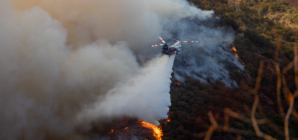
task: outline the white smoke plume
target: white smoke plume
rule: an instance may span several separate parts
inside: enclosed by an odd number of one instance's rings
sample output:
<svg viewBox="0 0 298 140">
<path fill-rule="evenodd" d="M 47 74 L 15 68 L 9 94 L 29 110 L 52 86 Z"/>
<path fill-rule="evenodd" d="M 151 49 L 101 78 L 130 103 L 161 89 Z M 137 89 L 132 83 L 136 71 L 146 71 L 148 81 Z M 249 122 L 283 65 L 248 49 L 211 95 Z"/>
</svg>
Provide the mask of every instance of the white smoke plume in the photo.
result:
<svg viewBox="0 0 298 140">
<path fill-rule="evenodd" d="M 1 58 L 0 63 L 0 80 L 1 84 L 0 89 L 0 109 L 2 113 L 0 117 L 1 126 L 0 139 L 44 139 L 49 137 L 46 135 L 62 136 L 73 133 L 74 129 L 73 119 L 80 110 L 80 105 L 92 102 L 97 95 L 106 92 L 115 86 L 117 82 L 128 78 L 138 71 L 139 66 L 132 52 L 126 47 L 128 44 L 124 42 L 119 42 L 111 45 L 105 40 L 101 40 L 73 51 L 66 43 L 67 32 L 57 20 L 51 18 L 48 13 L 37 7 L 35 7 L 23 12 L 1 11 L 2 12 L 11 12 L 12 16 L 3 15 L 0 19 L 1 38 L 0 53 Z"/>
<path fill-rule="evenodd" d="M 157 36 L 164 32 L 171 33 L 172 26 L 176 26 L 176 32 L 183 32 L 184 27 L 195 25 L 182 22 L 186 19 L 194 19 L 201 21 L 212 18 L 213 11 L 203 11 L 191 5 L 185 0 L 45 0 L 0 0 L 0 114 L 0 139 L 6 140 L 11 139 L 23 139 L 27 140 L 36 139 L 75 139 L 82 138 L 78 132 L 77 124 L 89 126 L 90 121 L 95 121 L 128 116 L 136 117 L 156 124 L 158 119 L 165 118 L 170 104 L 169 88 L 171 69 L 174 58 L 158 58 L 151 60 L 161 50 L 148 47 L 154 43 L 159 43 Z M 188 34 L 194 39 L 202 41 L 194 35 Z"/>
<path fill-rule="evenodd" d="M 81 122 L 87 122 L 94 121 L 99 118 L 107 118 L 119 117 L 119 118 L 124 116 L 128 117 L 139 118 L 145 121 L 153 123 L 157 125 L 160 123 L 156 120 L 157 118 L 164 119 L 168 118 L 167 113 L 170 109 L 167 107 L 171 105 L 169 92 L 171 91 L 169 86 L 171 82 L 170 78 L 171 78 L 172 69 L 175 56 L 174 55 L 170 57 L 166 56 L 156 58 L 148 62 L 137 74 L 127 81 L 118 85 L 113 89 L 109 91 L 105 97 L 99 98 L 95 105 L 91 109 L 85 110 L 79 114 L 78 119 Z"/>
</svg>

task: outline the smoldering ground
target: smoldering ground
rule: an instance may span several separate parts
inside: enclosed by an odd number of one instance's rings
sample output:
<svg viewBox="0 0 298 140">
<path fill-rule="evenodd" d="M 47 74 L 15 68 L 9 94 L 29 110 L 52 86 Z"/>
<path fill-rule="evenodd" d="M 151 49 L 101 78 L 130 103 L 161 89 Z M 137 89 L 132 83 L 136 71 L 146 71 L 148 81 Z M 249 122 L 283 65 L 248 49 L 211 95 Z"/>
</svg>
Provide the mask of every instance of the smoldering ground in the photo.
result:
<svg viewBox="0 0 298 140">
<path fill-rule="evenodd" d="M 161 50 L 148 47 L 154 43 L 159 43 L 158 36 L 165 32 L 174 35 L 170 26 L 174 25 L 177 33 L 181 33 L 180 39 L 193 39 L 198 40 L 208 45 L 208 37 L 215 39 L 223 38 L 225 31 L 214 29 L 204 30 L 205 26 L 201 26 L 202 32 L 189 33 L 185 30 L 196 25 L 182 22 L 187 18 L 201 21 L 210 19 L 213 15 L 213 11 L 203 11 L 191 5 L 184 0 L 83 0 L 0 0 L 0 94 L 0 108 L 1 112 L 0 119 L 0 139 L 82 139 L 77 130 L 88 130 L 90 121 L 109 121 L 105 118 L 136 117 L 154 123 L 161 118 L 165 118 L 170 104 L 170 97 L 168 93 L 170 83 L 169 78 L 173 58 L 168 59 L 162 58 L 153 59 Z M 203 34 L 211 34 L 204 38 Z M 233 37 L 225 37 L 231 41 Z M 211 61 L 216 65 L 217 61 Z M 211 52 L 212 49 L 205 48 Z M 206 60 L 210 56 L 206 55 Z M 153 81 L 157 82 L 150 85 Z"/>
<path fill-rule="evenodd" d="M 171 31 L 175 35 L 181 40 L 191 39 L 189 40 L 199 40 L 199 43 L 189 43 L 185 44 L 181 51 L 175 60 L 174 71 L 174 75 L 176 79 L 183 82 L 187 76 L 199 80 L 203 82 L 207 82 L 207 79 L 213 82 L 219 80 L 223 82 L 226 86 L 233 87 L 237 86 L 236 82 L 230 79 L 229 74 L 227 67 L 234 67 L 234 70 L 242 70 L 244 66 L 239 62 L 238 58 L 233 55 L 228 48 L 234 39 L 234 31 L 230 27 L 228 31 L 225 27 L 221 27 L 214 29 L 214 23 L 216 24 L 218 20 L 214 19 L 209 22 L 210 27 L 195 21 L 196 20 L 184 20 L 181 22 L 176 23 L 175 27 L 179 27 Z"/>
</svg>

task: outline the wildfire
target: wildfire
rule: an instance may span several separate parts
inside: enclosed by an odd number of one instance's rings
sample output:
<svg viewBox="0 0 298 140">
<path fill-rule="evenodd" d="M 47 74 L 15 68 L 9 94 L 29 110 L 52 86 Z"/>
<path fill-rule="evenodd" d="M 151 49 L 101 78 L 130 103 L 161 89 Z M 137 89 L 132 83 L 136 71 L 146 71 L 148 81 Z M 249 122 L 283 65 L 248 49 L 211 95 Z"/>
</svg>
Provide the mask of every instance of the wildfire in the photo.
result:
<svg viewBox="0 0 298 140">
<path fill-rule="evenodd" d="M 239 54 L 233 54 L 239 59 L 240 59 L 238 55 Z"/>
<path fill-rule="evenodd" d="M 115 131 L 112 129 L 110 129 L 112 130 L 108 133 L 111 134 Z"/>
<path fill-rule="evenodd" d="M 172 120 L 169 118 L 167 118 L 166 121 L 169 122 Z"/>
<path fill-rule="evenodd" d="M 237 51 L 235 47 L 233 45 L 232 50 L 236 52 Z"/>
<path fill-rule="evenodd" d="M 234 54 L 243 65 L 245 63 L 239 58 L 238 54 L 234 53 Z"/>
<path fill-rule="evenodd" d="M 167 118 L 164 123 L 166 124 L 172 121 L 171 120 L 170 118 L 169 118 Z"/>
<path fill-rule="evenodd" d="M 238 50 L 234 47 L 236 46 L 232 46 L 230 50 L 231 50 L 231 51 L 238 59 L 243 65 L 244 63 L 240 58 L 236 52 Z"/>
<path fill-rule="evenodd" d="M 153 131 L 153 136 L 158 140 L 163 140 L 160 138 L 164 135 L 163 134 L 162 130 L 158 127 L 154 125 L 147 122 L 141 121 L 139 119 L 138 123 L 142 125 L 142 126 L 146 128 L 154 130 Z"/>
<path fill-rule="evenodd" d="M 181 84 L 182 83 L 176 82 L 175 81 L 175 85 L 180 86 Z"/>
</svg>

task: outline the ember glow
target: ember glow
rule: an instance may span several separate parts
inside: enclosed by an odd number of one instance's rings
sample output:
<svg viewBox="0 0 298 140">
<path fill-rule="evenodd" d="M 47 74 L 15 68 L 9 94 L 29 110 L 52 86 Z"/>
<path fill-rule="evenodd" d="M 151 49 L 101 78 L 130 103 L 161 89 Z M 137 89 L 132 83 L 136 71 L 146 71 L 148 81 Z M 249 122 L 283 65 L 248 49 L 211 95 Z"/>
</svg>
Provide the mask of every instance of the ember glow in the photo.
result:
<svg viewBox="0 0 298 140">
<path fill-rule="evenodd" d="M 240 58 L 236 52 L 237 52 L 237 48 L 236 50 L 235 46 L 232 46 L 230 50 L 231 50 L 231 51 L 238 59 L 243 65 L 244 63 Z"/>
<path fill-rule="evenodd" d="M 111 134 L 115 131 L 112 129 L 110 129 L 112 130 L 108 133 Z"/>
<path fill-rule="evenodd" d="M 239 54 L 235 54 L 235 56 L 239 59 L 240 59 L 238 55 Z"/>
<path fill-rule="evenodd" d="M 171 121 L 170 117 L 169 119 L 168 117 L 165 122 L 165 124 L 172 122 Z"/>
<path fill-rule="evenodd" d="M 170 122 L 171 120 L 172 119 L 168 118 L 167 117 L 166 122 Z"/>
<path fill-rule="evenodd" d="M 153 131 L 153 135 L 156 139 L 157 140 L 161 140 L 161 138 L 163 135 L 163 134 L 162 130 L 158 127 L 150 123 L 142 121 L 139 120 L 138 123 L 142 125 L 142 126 L 146 128 L 154 130 Z"/>
<path fill-rule="evenodd" d="M 176 82 L 175 81 L 175 85 L 180 86 L 181 84 L 182 83 Z"/>
</svg>

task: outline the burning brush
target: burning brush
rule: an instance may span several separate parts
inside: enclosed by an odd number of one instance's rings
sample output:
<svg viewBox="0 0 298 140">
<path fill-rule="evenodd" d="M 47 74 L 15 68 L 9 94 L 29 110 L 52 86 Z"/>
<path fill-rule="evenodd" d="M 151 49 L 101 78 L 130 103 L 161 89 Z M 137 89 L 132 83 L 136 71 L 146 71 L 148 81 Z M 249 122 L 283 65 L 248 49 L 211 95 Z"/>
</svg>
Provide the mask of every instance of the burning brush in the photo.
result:
<svg viewBox="0 0 298 140">
<path fill-rule="evenodd" d="M 175 82 L 175 85 L 179 87 L 181 86 L 181 83 L 177 82 Z"/>
<path fill-rule="evenodd" d="M 230 50 L 238 59 L 243 65 L 244 63 L 239 57 L 237 53 L 237 49 L 236 49 L 234 44 L 232 42 L 231 46 L 232 45 L 230 48 Z"/>
<path fill-rule="evenodd" d="M 155 140 L 162 140 L 163 133 L 161 129 L 161 126 L 157 126 L 153 124 L 143 121 L 142 121 L 138 119 L 133 119 L 127 118 L 119 121 L 111 126 L 109 131 L 107 132 L 105 136 L 100 136 L 103 137 L 108 138 L 114 140 L 114 139 L 117 140 L 121 139 L 122 140 L 126 140 L 134 138 L 138 139 Z M 170 119 L 165 119 L 167 120 L 160 121 L 162 122 L 166 124 L 166 123 L 170 122 Z"/>
<path fill-rule="evenodd" d="M 153 130 L 153 134 L 152 134 L 156 139 L 157 140 L 161 140 L 161 138 L 163 135 L 163 133 L 159 125 L 159 127 L 158 127 L 154 125 L 147 122 L 142 121 L 138 120 L 138 123 L 142 125 L 143 127 Z"/>
</svg>

